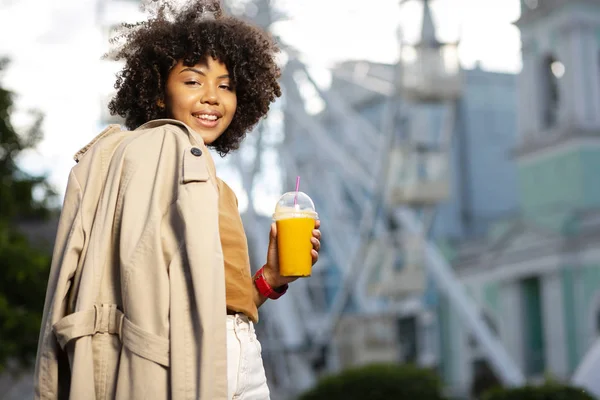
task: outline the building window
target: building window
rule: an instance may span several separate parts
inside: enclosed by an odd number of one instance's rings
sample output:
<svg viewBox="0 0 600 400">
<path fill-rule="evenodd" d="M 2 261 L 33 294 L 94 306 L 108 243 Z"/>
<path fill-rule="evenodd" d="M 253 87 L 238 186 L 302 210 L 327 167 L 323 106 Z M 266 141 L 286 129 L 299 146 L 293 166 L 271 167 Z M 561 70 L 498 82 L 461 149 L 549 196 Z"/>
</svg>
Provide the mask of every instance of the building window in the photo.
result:
<svg viewBox="0 0 600 400">
<path fill-rule="evenodd" d="M 589 340 L 589 345 L 593 345 L 593 343 L 600 339 L 600 290 L 596 291 L 590 304 L 589 312 L 588 317 L 588 327 L 587 331 Z"/>
<path fill-rule="evenodd" d="M 405 258 L 403 253 L 403 249 L 399 248 L 396 248 L 395 253 L 395 257 L 393 267 L 394 272 L 396 273 L 400 273 L 405 267 Z"/>
<path fill-rule="evenodd" d="M 524 342 L 526 374 L 529 376 L 543 374 L 545 366 L 545 356 L 544 352 L 545 348 L 544 337 L 544 328 L 542 312 L 541 293 L 541 286 L 539 277 L 532 277 L 522 281 L 523 319 L 523 326 L 524 330 L 523 334 Z"/>
<path fill-rule="evenodd" d="M 472 356 L 471 362 L 472 368 L 472 378 L 471 393 L 472 397 L 476 399 L 480 398 L 481 394 L 495 386 L 499 386 L 501 382 L 493 371 L 480 348 L 473 334 L 469 334 L 468 339 L 468 343 Z M 482 315 L 484 321 L 487 326 L 494 335 L 498 336 L 498 328 L 491 316 L 484 312 Z"/>
<path fill-rule="evenodd" d="M 559 86 L 560 84 L 560 79 L 565 75 L 565 67 L 563 63 L 556 59 L 553 55 L 549 55 L 543 60 L 542 71 L 542 94 L 543 114 L 542 116 L 544 128 L 550 128 L 555 127 L 558 122 L 560 107 L 561 103 Z"/>
<path fill-rule="evenodd" d="M 416 316 L 410 316 L 397 319 L 397 332 L 399 340 L 401 352 L 400 357 L 400 362 L 412 364 L 416 364 L 418 359 L 417 324 Z"/>
<path fill-rule="evenodd" d="M 471 397 L 475 399 L 480 399 L 484 393 L 493 388 L 502 386 L 502 382 L 496 375 L 487 361 L 487 360 L 481 358 L 473 361 L 472 365 L 473 375 L 471 387 Z"/>
</svg>

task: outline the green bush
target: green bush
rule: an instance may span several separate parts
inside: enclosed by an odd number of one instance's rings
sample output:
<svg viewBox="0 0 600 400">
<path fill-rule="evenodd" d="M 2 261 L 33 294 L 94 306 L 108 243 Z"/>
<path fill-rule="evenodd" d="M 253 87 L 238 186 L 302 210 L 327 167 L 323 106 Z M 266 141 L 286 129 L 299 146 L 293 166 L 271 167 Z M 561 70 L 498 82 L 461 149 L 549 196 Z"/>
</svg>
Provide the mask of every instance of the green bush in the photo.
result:
<svg viewBox="0 0 600 400">
<path fill-rule="evenodd" d="M 358 368 L 345 370 L 339 374 L 324 378 L 311 390 L 300 396 L 299 400 L 404 400 L 439 400 L 443 399 L 440 381 L 434 372 L 408 365 L 376 364 Z"/>
<path fill-rule="evenodd" d="M 482 399 L 485 400 L 596 400 L 595 397 L 587 393 L 581 388 L 556 384 L 547 384 L 539 387 L 527 386 L 518 388 L 500 389 L 493 389 L 485 393 Z"/>
</svg>

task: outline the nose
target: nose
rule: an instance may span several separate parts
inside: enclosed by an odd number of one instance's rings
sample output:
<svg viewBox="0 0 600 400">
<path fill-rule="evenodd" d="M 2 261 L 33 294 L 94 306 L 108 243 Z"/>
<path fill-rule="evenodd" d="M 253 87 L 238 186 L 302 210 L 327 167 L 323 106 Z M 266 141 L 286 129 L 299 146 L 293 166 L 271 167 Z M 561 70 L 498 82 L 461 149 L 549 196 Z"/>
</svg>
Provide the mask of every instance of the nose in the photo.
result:
<svg viewBox="0 0 600 400">
<path fill-rule="evenodd" d="M 200 101 L 204 104 L 204 103 L 212 105 L 214 105 L 218 104 L 218 100 L 217 89 L 216 85 L 212 84 L 206 84 L 205 89 L 202 94 Z"/>
</svg>

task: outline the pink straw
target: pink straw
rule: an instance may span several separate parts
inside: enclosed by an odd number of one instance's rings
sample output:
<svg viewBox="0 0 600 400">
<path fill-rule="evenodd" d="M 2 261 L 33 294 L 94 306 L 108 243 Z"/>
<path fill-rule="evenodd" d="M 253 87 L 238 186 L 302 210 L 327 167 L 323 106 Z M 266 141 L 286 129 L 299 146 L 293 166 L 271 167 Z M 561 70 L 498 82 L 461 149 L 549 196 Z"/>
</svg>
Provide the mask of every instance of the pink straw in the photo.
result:
<svg viewBox="0 0 600 400">
<path fill-rule="evenodd" d="M 294 205 L 297 205 L 297 198 L 299 189 L 300 181 L 300 176 L 297 176 L 296 183 L 296 187 L 295 189 L 296 193 L 294 201 Z"/>
</svg>

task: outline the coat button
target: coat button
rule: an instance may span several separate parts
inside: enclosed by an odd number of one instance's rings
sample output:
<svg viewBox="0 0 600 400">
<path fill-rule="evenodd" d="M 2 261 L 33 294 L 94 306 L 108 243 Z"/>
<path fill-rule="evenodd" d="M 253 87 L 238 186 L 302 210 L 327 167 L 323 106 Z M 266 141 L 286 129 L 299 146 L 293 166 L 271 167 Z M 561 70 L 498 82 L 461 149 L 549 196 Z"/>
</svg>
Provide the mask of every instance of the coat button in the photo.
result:
<svg viewBox="0 0 600 400">
<path fill-rule="evenodd" d="M 192 147 L 194 148 L 191 148 L 191 152 L 194 156 L 198 157 L 202 155 L 202 150 L 196 147 Z"/>
</svg>

